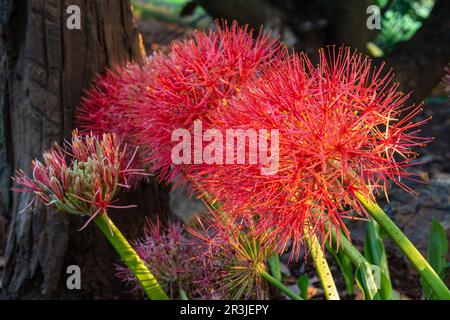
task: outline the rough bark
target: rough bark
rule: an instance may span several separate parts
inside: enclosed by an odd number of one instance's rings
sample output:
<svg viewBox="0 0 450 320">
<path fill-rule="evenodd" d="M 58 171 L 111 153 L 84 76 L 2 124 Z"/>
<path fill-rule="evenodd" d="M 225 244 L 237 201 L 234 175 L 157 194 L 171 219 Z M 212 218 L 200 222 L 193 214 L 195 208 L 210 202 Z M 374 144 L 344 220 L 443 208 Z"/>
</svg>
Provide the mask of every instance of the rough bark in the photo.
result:
<svg viewBox="0 0 450 320">
<path fill-rule="evenodd" d="M 381 59 L 387 61 L 388 66 L 392 67 L 397 75 L 397 79 L 405 92 L 412 92 L 411 100 L 418 102 L 425 98 L 442 78 L 445 66 L 450 62 L 450 19 L 447 18 L 450 11 L 450 1 L 446 0 L 437 0 L 431 13 L 417 33 L 410 40 L 398 44 L 392 53 Z"/>
<path fill-rule="evenodd" d="M 4 235 L 4 224 L 3 209 L 2 202 L 3 198 L 1 188 L 0 191 L 0 276 L 3 268 L 3 261 L 2 257 L 4 253 L 4 246 L 5 242 Z"/>
<path fill-rule="evenodd" d="M 130 59 L 141 60 L 138 42 L 138 35 L 133 22 L 129 1 L 115 0 L 92 1 L 88 0 L 5 0 L 0 3 L 0 105 L 4 144 L 1 165 L 4 179 L 8 173 L 20 168 L 28 169 L 31 161 L 56 141 L 60 143 L 70 135 L 74 122 L 75 107 L 93 75 L 108 66 Z M 40 207 L 31 212 L 18 213 L 30 202 L 30 195 L 8 193 L 9 204 L 5 211 L 7 234 L 5 258 L 6 264 L 2 280 L 3 294 L 8 298 L 54 298 L 67 297 L 117 298 L 125 294 L 121 284 L 114 278 L 112 264 L 120 261 L 99 231 L 92 225 L 82 232 L 77 231 L 83 222 L 77 217 Z M 167 191 L 152 182 L 137 190 L 121 197 L 124 203 L 138 204 L 139 209 L 125 210 L 110 215 L 129 238 L 136 237 L 146 217 L 157 213 L 166 214 L 168 210 Z M 66 267 L 75 263 L 81 267 L 82 291 L 69 291 L 66 287 Z M 78 5 L 81 9 L 81 30 L 69 30 L 66 26 L 66 8 L 70 5 Z"/>
</svg>

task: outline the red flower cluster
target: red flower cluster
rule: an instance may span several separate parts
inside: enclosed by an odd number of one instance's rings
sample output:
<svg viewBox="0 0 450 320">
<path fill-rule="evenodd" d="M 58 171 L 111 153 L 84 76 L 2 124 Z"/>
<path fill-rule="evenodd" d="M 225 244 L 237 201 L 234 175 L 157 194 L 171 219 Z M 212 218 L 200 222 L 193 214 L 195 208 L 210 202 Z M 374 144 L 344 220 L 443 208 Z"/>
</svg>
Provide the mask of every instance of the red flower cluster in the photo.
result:
<svg viewBox="0 0 450 320">
<path fill-rule="evenodd" d="M 83 104 L 79 119 L 84 129 L 116 132 L 133 145 L 143 145 L 143 158 L 162 181 L 184 183 L 183 176 L 198 184 L 199 191 L 220 201 L 233 218 L 255 219 L 255 234 L 260 235 L 269 230 L 268 240 L 279 242 L 280 251 L 292 239 L 297 255 L 303 240 L 305 230 L 316 233 L 324 240 L 328 238 L 327 224 L 336 229 L 341 228 L 348 234 L 342 219 L 366 215 L 365 211 L 356 199 L 357 192 L 369 197 L 378 192 L 386 192 L 390 180 L 411 192 L 402 180 L 415 178 L 406 170 L 415 156 L 412 148 L 427 143 L 428 139 L 417 137 L 418 127 L 425 121 L 414 123 L 411 119 L 421 110 L 420 106 L 403 107 L 408 97 L 398 91 L 398 85 L 392 82 L 392 73 L 373 68 L 369 60 L 345 48 L 320 50 L 320 64 L 314 66 L 306 55 L 286 56 L 280 42 L 260 32 L 255 39 L 246 29 L 234 24 L 230 27 L 217 25 L 218 32 L 196 32 L 191 40 L 173 42 L 169 54 L 155 53 L 142 68 L 131 64 L 100 79 Z M 191 129 L 195 120 L 202 120 L 203 130 L 210 128 L 222 130 L 231 129 L 278 130 L 279 142 L 278 150 L 279 170 L 275 175 L 262 175 L 263 163 L 240 165 L 174 165 L 171 158 L 173 132 L 177 129 Z"/>
<path fill-rule="evenodd" d="M 44 163 L 37 160 L 32 161 L 32 176 L 28 177 L 21 169 L 13 179 L 23 188 L 14 188 L 13 191 L 29 193 L 34 193 L 34 197 L 30 205 L 34 205 L 38 199 L 45 205 L 72 214 L 90 217 L 84 227 L 99 214 L 106 214 L 107 208 L 127 208 L 132 206 L 118 206 L 114 205 L 118 191 L 121 187 L 128 188 L 128 179 L 135 175 L 145 175 L 142 171 L 130 168 L 130 163 L 125 162 L 125 150 L 121 148 L 116 135 L 112 134 L 103 134 L 102 138 L 92 135 L 81 137 L 74 130 L 71 143 L 65 150 L 56 144 L 53 148 L 43 153 Z"/>
<path fill-rule="evenodd" d="M 181 128 L 190 130 L 196 118 L 208 124 L 208 114 L 228 104 L 229 99 L 239 91 L 245 83 L 255 78 L 281 56 L 282 52 L 280 43 L 261 32 L 254 39 L 252 33 L 247 31 L 247 27 L 239 28 L 236 23 L 229 27 L 216 23 L 217 32 L 196 32 L 192 39 L 172 43 L 170 52 L 166 54 L 156 52 L 142 68 L 132 64 L 120 69 L 116 72 L 110 71 L 103 77 L 97 79 L 96 84 L 91 90 L 79 111 L 79 124 L 83 130 L 98 132 L 113 132 L 134 145 L 142 145 L 146 161 L 161 180 L 173 182 L 187 166 L 173 166 L 171 155 L 172 143 L 171 139 L 173 131 Z"/>
<path fill-rule="evenodd" d="M 248 82 L 253 80 L 277 60 L 281 53 L 279 42 L 260 32 L 254 40 L 251 33 L 247 32 L 247 27 L 239 28 L 235 22 L 231 27 L 217 25 L 217 32 L 196 32 L 193 38 L 182 42 L 174 42 L 168 55 L 158 53 L 154 55 L 149 73 L 153 76 L 147 80 L 146 90 L 142 92 L 144 102 L 135 109 L 142 122 L 139 138 L 139 142 L 146 147 L 147 159 L 152 166 L 153 172 L 157 172 L 161 180 L 175 181 L 183 170 L 190 170 L 187 166 L 174 166 L 171 157 L 171 151 L 174 144 L 171 140 L 173 131 L 180 128 L 190 130 L 195 120 L 201 120 L 207 127 L 209 115 L 226 106 L 231 98 Z"/>
<path fill-rule="evenodd" d="M 253 217 L 256 221 L 255 227 L 258 233 L 270 232 L 272 241 L 279 241 L 279 248 L 284 248 L 289 240 L 293 240 L 293 253 L 298 254 L 303 241 L 305 227 L 325 240 L 328 236 L 326 225 L 336 229 L 342 228 L 347 232 L 342 220 L 345 217 L 354 218 L 354 211 L 364 217 L 365 211 L 357 200 L 355 194 L 359 192 L 372 199 L 374 192 L 386 192 L 390 179 L 410 192 L 402 179 L 413 179 L 412 174 L 406 171 L 415 155 L 411 148 L 426 143 L 428 139 L 416 137 L 417 129 L 424 121 L 413 123 L 412 119 L 420 110 L 420 106 L 402 107 L 407 97 L 397 90 L 398 85 L 391 82 L 392 76 L 390 72 L 383 75 L 380 69 L 372 68 L 370 60 L 343 48 L 337 50 L 333 47 L 320 52 L 320 64 L 315 68 L 306 55 L 294 55 L 281 66 L 268 72 L 255 82 L 242 89 L 239 95 L 226 106 L 217 111 L 214 126 L 220 128 L 259 129 L 277 129 L 279 134 L 279 171 L 274 175 L 262 175 L 260 169 L 264 164 L 202 166 L 201 173 L 194 174 L 201 186 L 210 196 L 214 195 L 222 204 L 224 210 L 236 217 Z"/>
<path fill-rule="evenodd" d="M 104 133 L 115 133 L 119 138 L 127 140 L 131 139 L 135 136 L 136 128 L 133 119 L 131 119 L 129 113 L 135 107 L 140 96 L 143 90 L 142 85 L 147 79 L 146 71 L 150 62 L 147 60 L 143 67 L 136 64 L 130 63 L 122 67 L 117 66 L 115 69 L 109 70 L 103 75 L 99 75 L 94 79 L 93 84 L 87 94 L 83 99 L 81 104 L 77 111 L 77 118 L 78 124 L 82 130 L 96 135 L 100 135 Z"/>
<path fill-rule="evenodd" d="M 129 63 L 124 66 L 118 66 L 95 78 L 91 87 L 82 101 L 77 111 L 77 124 L 80 128 L 82 133 L 89 134 L 100 135 L 104 133 L 112 133 L 116 134 L 120 141 L 130 146 L 125 158 L 130 159 L 134 156 L 134 165 L 140 168 L 147 168 L 146 164 L 143 160 L 143 153 L 141 148 L 138 153 L 134 154 L 134 150 L 138 147 L 136 136 L 139 131 L 138 124 L 131 116 L 131 112 L 136 107 L 144 89 L 145 82 L 148 78 L 147 72 L 149 68 L 150 61 L 146 60 L 143 66 L 133 63 Z"/>
</svg>

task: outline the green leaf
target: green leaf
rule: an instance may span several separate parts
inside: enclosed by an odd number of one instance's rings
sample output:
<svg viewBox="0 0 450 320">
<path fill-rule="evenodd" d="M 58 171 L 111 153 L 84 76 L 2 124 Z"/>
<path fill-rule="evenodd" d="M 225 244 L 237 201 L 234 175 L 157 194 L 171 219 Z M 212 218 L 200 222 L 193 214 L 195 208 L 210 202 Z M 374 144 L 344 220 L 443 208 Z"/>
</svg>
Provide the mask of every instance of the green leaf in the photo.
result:
<svg viewBox="0 0 450 320">
<path fill-rule="evenodd" d="M 297 283 L 298 287 L 300 291 L 300 296 L 305 300 L 309 299 L 308 298 L 309 279 L 308 278 L 306 275 L 303 275 L 298 278 Z"/>
<path fill-rule="evenodd" d="M 450 275 L 450 262 L 447 262 L 445 267 L 439 274 L 441 278 L 445 280 L 448 275 Z"/>
<path fill-rule="evenodd" d="M 183 289 L 180 288 L 179 290 L 179 294 L 180 300 L 189 300 L 189 299 L 186 293 Z"/>
<path fill-rule="evenodd" d="M 371 219 L 367 224 L 367 231 L 364 246 L 364 254 L 367 260 L 372 264 L 380 268 L 380 280 L 381 286 L 379 291 L 381 299 L 386 300 L 390 300 L 392 292 L 392 285 L 390 280 L 388 264 L 384 246 L 382 238 L 380 234 L 380 228 L 377 222 Z"/>
<path fill-rule="evenodd" d="M 376 276 L 377 270 L 378 267 L 370 264 L 366 262 L 362 262 L 357 268 L 355 274 L 356 283 L 361 290 L 363 294 L 364 300 L 380 300 L 380 295 L 378 292 L 378 288 Z"/>
<path fill-rule="evenodd" d="M 448 265 L 446 261 L 446 256 L 448 252 L 448 242 L 446 234 L 444 229 L 437 219 L 433 218 L 430 229 L 427 250 L 427 259 L 433 269 L 437 272 L 441 279 L 445 279 L 447 271 Z M 421 276 L 420 283 L 422 288 L 426 299 L 429 300 L 437 298 L 433 293 L 430 287 L 426 281 Z"/>
<path fill-rule="evenodd" d="M 380 236 L 379 231 L 379 225 L 374 220 L 370 220 L 367 224 L 367 230 L 364 247 L 364 252 L 369 262 L 380 267 L 381 268 L 383 264 L 388 264 L 384 261 L 385 259 L 385 252 L 383 242 Z"/>
<path fill-rule="evenodd" d="M 354 293 L 354 276 L 352 264 L 351 260 L 347 257 L 347 256 L 340 248 L 337 252 L 332 248 L 327 245 L 326 244 L 327 249 L 331 254 L 334 258 L 338 264 L 341 271 L 344 277 L 344 279 L 348 295 L 353 297 Z"/>
<path fill-rule="evenodd" d="M 390 280 L 381 270 L 380 275 L 380 282 L 381 286 L 379 290 L 380 298 L 382 300 L 392 300 L 393 298 L 392 296 L 393 292 Z"/>
<path fill-rule="evenodd" d="M 364 256 L 367 260 L 368 262 L 373 264 L 374 262 L 374 258 L 372 257 L 372 253 L 369 242 L 368 238 L 368 234 L 366 231 L 366 234 L 364 244 L 363 252 Z"/>
<path fill-rule="evenodd" d="M 429 236 L 428 248 L 427 249 L 427 259 L 430 264 L 437 273 L 439 274 L 445 269 L 446 265 L 446 257 L 448 250 L 448 243 L 446 234 L 444 229 L 441 224 L 437 220 L 433 218 Z"/>
<path fill-rule="evenodd" d="M 281 270 L 280 260 L 278 255 L 274 255 L 268 259 L 268 261 L 270 268 L 272 276 L 279 281 L 282 281 L 282 277 Z"/>
<path fill-rule="evenodd" d="M 420 284 L 422 288 L 423 292 L 424 295 L 426 300 L 429 300 L 434 299 L 433 296 L 433 294 L 431 288 L 424 278 L 422 277 L 420 277 Z"/>
</svg>

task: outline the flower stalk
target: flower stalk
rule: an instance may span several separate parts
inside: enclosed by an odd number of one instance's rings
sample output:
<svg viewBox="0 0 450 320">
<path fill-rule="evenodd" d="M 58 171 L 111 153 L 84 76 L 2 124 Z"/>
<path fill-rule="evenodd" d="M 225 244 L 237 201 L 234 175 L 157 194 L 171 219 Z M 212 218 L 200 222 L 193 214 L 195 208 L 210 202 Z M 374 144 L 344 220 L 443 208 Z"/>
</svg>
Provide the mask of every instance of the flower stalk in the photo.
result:
<svg viewBox="0 0 450 320">
<path fill-rule="evenodd" d="M 281 282 L 272 276 L 266 271 L 261 269 L 260 273 L 261 277 L 269 283 L 273 285 L 274 286 L 293 300 L 303 300 L 300 296 L 292 291 L 288 288 Z"/>
<path fill-rule="evenodd" d="M 366 258 L 359 252 L 345 236 L 340 236 L 339 239 L 334 228 L 330 228 L 329 230 L 333 241 L 337 246 L 341 246 L 343 250 L 342 252 L 349 258 L 352 263 L 356 266 L 360 265 L 361 263 L 368 262 Z"/>
<path fill-rule="evenodd" d="M 390 236 L 396 244 L 408 258 L 421 275 L 428 283 L 438 298 L 444 300 L 450 300 L 450 291 L 435 271 L 426 260 L 409 240 L 388 216 L 381 208 L 378 204 L 358 191 L 356 195 L 360 202 L 363 204 L 367 211 L 380 225 Z"/>
<path fill-rule="evenodd" d="M 326 300 L 340 300 L 339 295 L 326 259 L 320 243 L 316 236 L 309 230 L 305 230 L 306 241 L 310 249 L 311 256 L 314 262 L 318 275 L 323 287 L 325 294 Z"/>
<path fill-rule="evenodd" d="M 150 299 L 168 299 L 153 275 L 108 216 L 107 209 L 111 208 L 122 209 L 134 207 L 134 205 L 126 206 L 116 205 L 119 188 L 130 188 L 129 183 L 134 176 L 146 176 L 143 170 L 131 168 L 131 164 L 138 149 L 132 154 L 130 159 L 126 159 L 126 147 L 122 148 L 118 137 L 114 134 L 80 136 L 74 129 L 71 142 L 64 149 L 57 145 L 43 153 L 43 162 L 36 160 L 32 162 L 32 176 L 27 176 L 21 169 L 13 179 L 19 186 L 12 191 L 35 194 L 29 206 L 33 207 L 39 201 L 44 205 L 60 211 L 79 216 L 89 217 L 81 230 L 94 221 L 104 234 L 142 285 Z"/>
<path fill-rule="evenodd" d="M 99 227 L 105 236 L 120 256 L 124 262 L 134 275 L 141 285 L 148 298 L 154 300 L 168 300 L 168 296 L 164 292 L 156 279 L 120 231 L 106 215 L 100 214 L 94 220 L 95 224 Z"/>
</svg>

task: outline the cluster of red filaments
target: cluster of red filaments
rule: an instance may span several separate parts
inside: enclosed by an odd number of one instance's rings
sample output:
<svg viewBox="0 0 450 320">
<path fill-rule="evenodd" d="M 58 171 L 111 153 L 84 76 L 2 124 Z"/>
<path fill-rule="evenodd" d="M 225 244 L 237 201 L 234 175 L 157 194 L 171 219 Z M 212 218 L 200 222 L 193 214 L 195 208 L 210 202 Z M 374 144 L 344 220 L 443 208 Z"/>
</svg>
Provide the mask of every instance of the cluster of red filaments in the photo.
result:
<svg viewBox="0 0 450 320">
<path fill-rule="evenodd" d="M 349 235 L 342 218 L 356 218 L 366 214 L 356 197 L 358 192 L 369 198 L 379 191 L 385 193 L 391 180 L 406 190 L 411 191 L 403 180 L 415 178 L 407 169 L 416 155 L 411 149 L 424 144 L 430 140 L 417 137 L 418 127 L 427 120 L 414 123 L 411 119 L 421 111 L 421 106 L 402 107 L 408 97 L 398 91 L 398 85 L 392 83 L 392 73 L 372 68 L 370 60 L 347 49 L 331 47 L 320 51 L 320 63 L 315 67 L 306 55 L 294 55 L 281 66 L 268 72 L 252 84 L 243 89 L 228 105 L 216 113 L 215 124 L 220 128 L 261 129 L 277 129 L 279 133 L 279 155 L 279 169 L 275 175 L 262 175 L 260 168 L 265 164 L 247 165 L 226 165 L 204 166 L 195 176 L 203 176 L 199 183 L 204 191 L 216 197 L 222 204 L 224 210 L 236 217 L 254 217 L 257 233 L 265 233 L 270 230 L 272 240 L 279 242 L 279 248 L 285 248 L 289 240 L 293 240 L 294 254 L 298 254 L 303 242 L 305 229 L 318 235 L 325 241 L 329 236 L 331 227 L 337 231 L 341 228 Z"/>
<path fill-rule="evenodd" d="M 171 158 L 172 140 L 172 132 L 177 129 L 191 129 L 195 120 L 200 120 L 207 126 L 210 113 L 227 105 L 229 100 L 247 83 L 255 79 L 282 55 L 281 44 L 270 36 L 260 32 L 256 37 L 244 27 L 240 29 L 235 22 L 231 27 L 216 23 L 217 32 L 195 32 L 192 38 L 184 41 L 176 41 L 171 44 L 169 53 L 155 52 L 141 68 L 131 64 L 115 72 L 110 71 L 103 77 L 98 79 L 79 110 L 79 123 L 82 129 L 87 131 L 96 130 L 117 133 L 126 141 L 141 145 L 145 160 L 160 180 L 173 182 L 180 178 L 180 174 L 189 167 L 178 166 L 174 167 Z"/>
<path fill-rule="evenodd" d="M 345 48 L 330 48 L 319 51 L 319 64 L 315 66 L 305 54 L 287 56 L 280 43 L 261 32 L 255 37 L 245 28 L 239 28 L 235 23 L 230 27 L 217 24 L 217 32 L 196 32 L 191 39 L 173 42 L 168 53 L 156 52 L 142 67 L 132 64 L 99 78 L 80 109 L 79 122 L 83 129 L 114 132 L 133 145 L 142 145 L 140 158 L 161 181 L 180 183 L 193 180 L 200 192 L 220 202 L 233 219 L 255 219 L 255 234 L 270 233 L 264 238 L 278 243 L 281 252 L 291 239 L 297 255 L 304 239 L 305 230 L 317 234 L 324 241 L 329 238 L 330 228 L 341 229 L 349 236 L 342 219 L 365 217 L 365 210 L 355 197 L 359 193 L 370 198 L 379 193 L 387 194 L 390 180 L 410 192 L 405 180 L 416 178 L 407 171 L 416 155 L 414 149 L 427 143 L 429 139 L 418 137 L 419 127 L 425 120 L 414 123 L 412 119 L 421 111 L 421 106 L 405 106 L 408 96 L 401 93 L 392 79 L 394 74 L 373 67 L 370 60 Z M 173 146 L 172 133 L 178 129 L 191 130 L 196 120 L 201 120 L 204 130 L 212 128 L 224 132 L 228 129 L 278 130 L 279 144 L 277 158 L 280 166 L 274 175 L 264 175 L 261 169 L 267 164 L 174 165 L 171 156 Z"/>
</svg>

